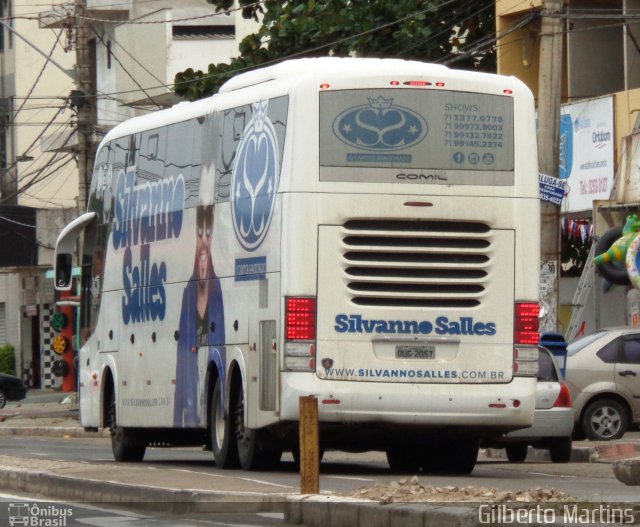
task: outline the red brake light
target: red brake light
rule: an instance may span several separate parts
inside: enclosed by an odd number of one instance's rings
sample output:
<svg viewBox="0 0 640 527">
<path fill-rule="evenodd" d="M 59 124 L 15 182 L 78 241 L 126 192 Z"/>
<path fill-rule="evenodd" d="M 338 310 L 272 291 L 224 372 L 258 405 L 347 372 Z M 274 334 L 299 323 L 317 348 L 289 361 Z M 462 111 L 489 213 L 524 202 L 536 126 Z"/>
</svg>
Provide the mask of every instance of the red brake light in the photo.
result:
<svg viewBox="0 0 640 527">
<path fill-rule="evenodd" d="M 538 303 L 515 303 L 515 309 L 514 332 L 514 344 L 537 345 L 539 342 L 539 319 L 540 307 Z"/>
<path fill-rule="evenodd" d="M 411 80 L 413 81 L 406 81 L 403 83 L 404 85 L 415 86 L 431 86 L 432 83 L 428 81 Z"/>
<path fill-rule="evenodd" d="M 572 402 L 571 398 L 570 393 L 567 387 L 564 383 L 561 383 L 561 387 L 560 392 L 553 406 L 553 407 L 572 408 Z"/>
<path fill-rule="evenodd" d="M 316 299 L 308 297 L 302 298 L 296 298 L 288 297 L 285 303 L 285 334 L 287 340 L 315 340 L 316 306 Z"/>
</svg>

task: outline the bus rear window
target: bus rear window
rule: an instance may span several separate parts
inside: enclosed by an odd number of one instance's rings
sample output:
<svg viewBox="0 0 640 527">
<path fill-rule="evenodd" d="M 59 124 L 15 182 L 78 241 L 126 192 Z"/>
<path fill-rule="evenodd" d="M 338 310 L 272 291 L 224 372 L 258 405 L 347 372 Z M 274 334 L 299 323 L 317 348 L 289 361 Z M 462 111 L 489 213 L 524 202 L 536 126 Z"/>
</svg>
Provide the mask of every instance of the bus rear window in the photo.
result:
<svg viewBox="0 0 640 527">
<path fill-rule="evenodd" d="M 491 95 L 479 93 L 416 89 L 362 89 L 320 92 L 320 153 L 321 181 L 401 182 L 427 182 L 449 184 L 480 184 L 513 185 L 514 147 L 513 98 L 509 96 Z"/>
</svg>

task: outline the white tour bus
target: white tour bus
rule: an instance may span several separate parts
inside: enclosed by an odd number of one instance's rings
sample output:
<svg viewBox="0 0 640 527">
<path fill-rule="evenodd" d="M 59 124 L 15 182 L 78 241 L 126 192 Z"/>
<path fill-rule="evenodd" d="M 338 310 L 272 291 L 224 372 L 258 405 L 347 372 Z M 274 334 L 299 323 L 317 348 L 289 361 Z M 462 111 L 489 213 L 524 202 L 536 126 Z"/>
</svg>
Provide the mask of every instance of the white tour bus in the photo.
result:
<svg viewBox="0 0 640 527">
<path fill-rule="evenodd" d="M 284 450 L 298 454 L 299 397 L 317 396 L 322 449 L 384 450 L 392 469 L 469 473 L 475 465 L 480 440 L 532 424 L 537 365 L 539 272 L 539 205 L 533 94 L 516 78 L 453 70 L 437 65 L 392 59 L 318 58 L 288 61 L 233 77 L 212 97 L 129 120 L 109 131 L 97 150 L 87 212 L 68 225 L 57 240 L 56 289 L 70 290 L 72 257 L 78 236 L 83 233 L 80 318 L 83 345 L 79 351 L 80 420 L 85 429 L 111 428 L 115 460 L 141 461 L 147 446 L 208 445 L 219 467 L 265 468 L 277 463 Z"/>
</svg>

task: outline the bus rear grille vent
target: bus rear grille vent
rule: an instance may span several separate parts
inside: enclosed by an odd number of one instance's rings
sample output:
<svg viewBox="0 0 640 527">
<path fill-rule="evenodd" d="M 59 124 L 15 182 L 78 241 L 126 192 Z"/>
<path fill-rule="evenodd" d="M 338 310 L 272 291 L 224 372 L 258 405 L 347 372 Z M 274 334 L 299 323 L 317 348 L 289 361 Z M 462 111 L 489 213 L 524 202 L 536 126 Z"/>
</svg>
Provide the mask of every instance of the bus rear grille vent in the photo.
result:
<svg viewBox="0 0 640 527">
<path fill-rule="evenodd" d="M 456 221 L 352 220 L 342 226 L 342 260 L 352 303 L 358 305 L 384 307 L 472 308 L 481 304 L 491 260 L 491 229 L 485 223 Z"/>
</svg>

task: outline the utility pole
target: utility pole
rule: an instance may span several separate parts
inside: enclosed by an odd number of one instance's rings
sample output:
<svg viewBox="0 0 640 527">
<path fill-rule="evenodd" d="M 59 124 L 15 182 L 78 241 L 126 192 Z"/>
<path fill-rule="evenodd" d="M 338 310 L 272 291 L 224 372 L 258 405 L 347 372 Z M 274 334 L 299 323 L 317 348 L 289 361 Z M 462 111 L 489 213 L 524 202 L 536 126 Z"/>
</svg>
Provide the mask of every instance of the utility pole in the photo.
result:
<svg viewBox="0 0 640 527">
<path fill-rule="evenodd" d="M 538 131 L 537 135 L 539 171 L 543 174 L 557 178 L 559 173 L 560 110 L 562 82 L 563 40 L 563 30 L 562 19 L 558 16 L 562 13 L 564 0 L 543 0 L 540 40 L 538 99 Z M 558 323 L 558 309 L 560 262 L 560 209 L 558 205 L 545 201 L 541 201 L 541 270 L 540 279 L 541 295 L 540 300 L 545 313 L 541 321 L 540 332 L 557 331 Z"/>
<path fill-rule="evenodd" d="M 95 108 L 96 102 L 95 93 L 93 93 L 92 72 L 91 64 L 94 59 L 91 55 L 88 40 L 88 29 L 85 17 L 87 6 L 86 0 L 75 0 L 74 9 L 76 58 L 76 79 L 77 89 L 71 95 L 71 105 L 77 108 L 78 171 L 79 182 L 78 187 L 78 203 L 79 213 L 86 211 L 87 201 L 88 181 L 91 176 L 93 167 L 93 154 L 94 150 L 93 137 L 96 120 L 96 113 Z"/>
</svg>

